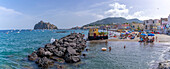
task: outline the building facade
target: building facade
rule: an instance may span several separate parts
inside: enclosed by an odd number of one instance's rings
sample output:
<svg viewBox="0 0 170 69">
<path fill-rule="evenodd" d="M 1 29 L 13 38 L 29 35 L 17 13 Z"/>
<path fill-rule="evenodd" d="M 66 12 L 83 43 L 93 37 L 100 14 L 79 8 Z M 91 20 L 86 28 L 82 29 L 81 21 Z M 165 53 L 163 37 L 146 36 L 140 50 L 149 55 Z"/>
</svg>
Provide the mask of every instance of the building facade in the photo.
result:
<svg viewBox="0 0 170 69">
<path fill-rule="evenodd" d="M 143 30 L 144 28 L 143 24 L 141 23 L 132 23 L 131 26 L 132 29 L 135 30 Z"/>
<path fill-rule="evenodd" d="M 154 19 L 150 19 L 148 20 L 144 20 L 144 25 L 143 23 L 144 27 L 144 30 L 157 31 L 159 28 L 160 30 L 161 25 L 160 27 L 160 23 L 159 19 L 156 19 L 152 20 Z"/>
<path fill-rule="evenodd" d="M 168 23 L 170 26 L 170 14 L 168 17 Z"/>
</svg>

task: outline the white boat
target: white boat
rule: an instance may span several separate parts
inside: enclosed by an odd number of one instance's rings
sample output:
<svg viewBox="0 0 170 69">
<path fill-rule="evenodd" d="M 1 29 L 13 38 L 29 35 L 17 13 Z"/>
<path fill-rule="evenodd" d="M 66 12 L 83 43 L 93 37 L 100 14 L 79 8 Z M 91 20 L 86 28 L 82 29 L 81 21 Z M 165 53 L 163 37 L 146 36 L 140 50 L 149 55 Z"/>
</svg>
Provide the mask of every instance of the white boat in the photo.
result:
<svg viewBox="0 0 170 69">
<path fill-rule="evenodd" d="M 108 49 L 104 47 L 100 50 L 105 51 Z"/>
<path fill-rule="evenodd" d="M 50 43 L 52 43 L 56 40 L 54 38 L 51 38 Z"/>
<path fill-rule="evenodd" d="M 19 33 L 20 33 L 20 31 L 16 32 Z"/>
</svg>

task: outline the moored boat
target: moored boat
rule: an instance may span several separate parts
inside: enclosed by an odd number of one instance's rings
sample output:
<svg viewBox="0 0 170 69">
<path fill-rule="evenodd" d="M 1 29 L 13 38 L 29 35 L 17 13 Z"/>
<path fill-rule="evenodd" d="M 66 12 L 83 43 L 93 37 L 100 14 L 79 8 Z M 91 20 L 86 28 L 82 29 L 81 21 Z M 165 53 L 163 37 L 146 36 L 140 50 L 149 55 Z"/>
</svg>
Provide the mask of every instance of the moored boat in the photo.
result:
<svg viewBox="0 0 170 69">
<path fill-rule="evenodd" d="M 98 32 L 98 29 L 90 29 L 88 35 L 88 40 L 95 40 L 108 39 L 108 33 L 106 32 Z"/>
</svg>

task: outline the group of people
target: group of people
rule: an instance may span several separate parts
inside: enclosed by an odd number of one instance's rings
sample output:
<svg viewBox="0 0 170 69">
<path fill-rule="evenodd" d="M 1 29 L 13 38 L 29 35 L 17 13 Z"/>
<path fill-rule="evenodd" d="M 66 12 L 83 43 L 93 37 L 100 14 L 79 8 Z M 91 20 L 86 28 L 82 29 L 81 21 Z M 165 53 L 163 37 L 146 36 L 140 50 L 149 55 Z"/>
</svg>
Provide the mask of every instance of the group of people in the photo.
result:
<svg viewBox="0 0 170 69">
<path fill-rule="evenodd" d="M 151 38 L 150 39 L 147 35 L 146 37 L 140 37 L 140 41 L 138 42 L 154 42 L 155 39 L 154 36 Z"/>
<path fill-rule="evenodd" d="M 129 38 L 130 39 L 134 39 L 135 37 L 135 35 L 131 34 L 126 34 L 122 35 L 121 33 L 120 38 L 121 39 L 125 39 Z"/>
</svg>

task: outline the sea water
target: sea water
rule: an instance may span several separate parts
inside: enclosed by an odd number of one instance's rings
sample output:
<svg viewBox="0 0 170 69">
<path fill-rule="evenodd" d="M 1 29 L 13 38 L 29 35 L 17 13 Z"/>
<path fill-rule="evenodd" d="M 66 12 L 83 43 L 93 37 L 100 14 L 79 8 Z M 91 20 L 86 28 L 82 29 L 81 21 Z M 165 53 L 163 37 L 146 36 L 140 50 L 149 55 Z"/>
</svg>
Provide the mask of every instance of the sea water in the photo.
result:
<svg viewBox="0 0 170 69">
<path fill-rule="evenodd" d="M 169 48 L 170 44 L 168 43 L 142 43 L 136 42 L 116 41 L 108 41 L 108 43 L 102 42 L 93 43 L 91 42 L 87 42 L 87 48 L 91 50 L 87 52 L 85 51 L 81 52 L 87 54 L 86 58 L 82 57 L 81 58 L 81 62 L 72 64 L 69 64 L 65 63 L 61 65 L 64 65 L 66 69 L 145 69 L 152 68 L 156 67 L 158 62 L 161 61 L 168 60 L 169 56 Z M 40 47 L 44 47 L 45 43 L 50 43 L 51 38 L 58 39 L 59 39 L 71 33 L 76 32 L 82 33 L 86 35 L 87 38 L 88 30 L 31 30 L 33 31 L 27 30 L 0 30 L 0 68 L 5 69 L 3 68 L 10 69 L 36 69 L 39 67 L 34 63 L 36 62 L 28 61 L 27 56 Z M 107 48 L 110 47 L 113 49 L 110 51 L 101 51 L 102 46 Z M 56 69 L 56 66 L 52 67 L 48 69 Z M 66 31 L 62 33 L 55 33 L 61 31 Z M 126 45 L 126 47 L 124 50 L 124 45 Z M 20 33 L 16 32 L 20 31 Z"/>
</svg>

